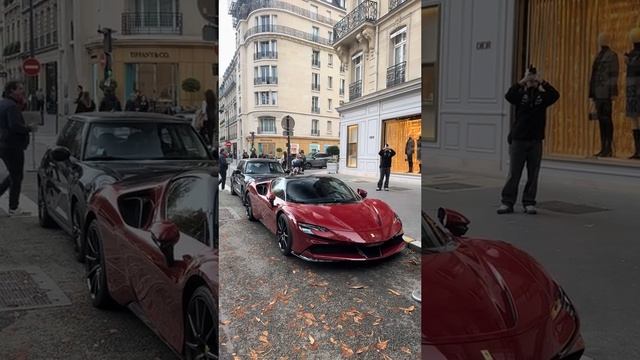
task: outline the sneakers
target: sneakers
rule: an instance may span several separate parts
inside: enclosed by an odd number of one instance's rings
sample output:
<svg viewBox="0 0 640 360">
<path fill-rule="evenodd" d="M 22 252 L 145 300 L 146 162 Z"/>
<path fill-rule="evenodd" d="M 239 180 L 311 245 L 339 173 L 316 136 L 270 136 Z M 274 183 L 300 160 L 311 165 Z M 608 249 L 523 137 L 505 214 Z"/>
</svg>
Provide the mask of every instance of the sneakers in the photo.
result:
<svg viewBox="0 0 640 360">
<path fill-rule="evenodd" d="M 8 214 L 10 217 L 15 216 L 27 216 L 31 215 L 31 212 L 20 209 L 22 208 L 19 208 L 15 209 L 9 209 Z"/>
<path fill-rule="evenodd" d="M 502 204 L 497 210 L 497 214 L 504 214 L 513 213 L 514 211 L 512 206 L 507 206 L 509 205 Z"/>
<path fill-rule="evenodd" d="M 389 188 L 385 188 L 384 191 L 389 191 Z"/>
<path fill-rule="evenodd" d="M 380 191 L 383 189 L 380 188 L 376 188 L 376 191 Z"/>
<path fill-rule="evenodd" d="M 528 206 L 524 206 L 524 210 L 526 214 L 534 215 L 537 214 L 537 209 L 532 205 L 526 205 Z"/>
</svg>

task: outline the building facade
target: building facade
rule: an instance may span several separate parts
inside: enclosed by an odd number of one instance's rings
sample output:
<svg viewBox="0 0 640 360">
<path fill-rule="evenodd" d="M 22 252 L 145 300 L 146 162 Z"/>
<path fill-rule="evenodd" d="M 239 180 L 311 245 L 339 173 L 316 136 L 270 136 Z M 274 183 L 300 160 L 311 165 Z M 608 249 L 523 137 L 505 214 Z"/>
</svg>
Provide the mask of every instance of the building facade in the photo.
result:
<svg viewBox="0 0 640 360">
<path fill-rule="evenodd" d="M 233 17 L 236 30 L 237 51 L 234 63 L 235 71 L 225 71 L 228 75 L 236 78 L 237 130 L 231 147 L 241 153 L 255 148 L 257 154 L 279 156 L 288 149 L 282 121 L 285 116 L 291 116 L 295 123 L 291 140 L 291 152 L 296 153 L 303 149 L 306 154 L 324 151 L 329 146 L 338 144 L 338 114 L 336 110 L 345 95 L 345 83 L 340 61 L 331 45 L 334 24 L 344 16 L 345 12 L 340 1 L 311 0 L 307 1 L 247 0 L 231 2 L 230 13 Z"/>
<path fill-rule="evenodd" d="M 513 108 L 503 97 L 510 86 L 522 78 L 527 65 L 534 64 L 542 77 L 559 90 L 561 99 L 549 109 L 542 167 L 548 172 L 605 174 L 620 176 L 640 176 L 640 163 L 636 160 L 626 160 L 633 153 L 632 123 L 625 115 L 627 80 L 625 56 L 634 47 L 629 37 L 630 30 L 639 25 L 640 15 L 635 0 L 572 3 L 564 1 L 518 0 L 489 0 L 481 7 L 470 0 L 435 1 L 422 0 L 423 35 L 423 62 L 422 67 L 425 158 L 429 165 L 462 168 L 482 173 L 507 173 L 509 159 L 507 137 L 513 117 Z M 593 156 L 600 148 L 598 121 L 590 121 L 589 86 L 593 63 L 599 51 L 598 40 L 599 33 L 607 33 L 611 39 L 610 46 L 618 55 L 619 74 L 617 81 L 618 97 L 613 99 L 613 118 L 614 130 L 613 157 L 601 158 Z"/>
<path fill-rule="evenodd" d="M 421 167 L 419 152 L 422 127 L 420 102 L 421 86 L 420 60 L 421 56 L 421 29 L 420 2 L 416 0 L 385 0 L 377 1 L 347 0 L 347 16 L 334 26 L 333 46 L 345 67 L 348 90 L 348 99 L 338 110 L 340 114 L 340 172 L 366 176 L 377 176 L 379 169 L 379 151 L 386 143 L 398 154 L 393 158 L 391 172 L 398 174 L 406 174 L 418 180 Z"/>
<path fill-rule="evenodd" d="M 237 156 L 240 144 L 238 140 L 243 138 L 241 122 L 239 115 L 237 85 L 238 57 L 237 50 L 232 61 L 226 70 L 223 76 L 222 84 L 219 91 L 220 115 L 219 121 L 220 137 L 220 144 L 228 149 L 233 154 Z"/>
</svg>

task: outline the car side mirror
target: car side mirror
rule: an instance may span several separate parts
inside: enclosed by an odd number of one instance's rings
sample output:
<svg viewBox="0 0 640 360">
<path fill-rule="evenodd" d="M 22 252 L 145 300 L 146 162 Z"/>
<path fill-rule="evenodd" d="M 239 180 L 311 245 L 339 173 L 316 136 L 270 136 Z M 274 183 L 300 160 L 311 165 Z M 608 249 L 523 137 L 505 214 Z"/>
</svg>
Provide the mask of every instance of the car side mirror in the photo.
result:
<svg viewBox="0 0 640 360">
<path fill-rule="evenodd" d="M 274 204 L 276 197 L 274 193 L 270 192 L 269 192 L 267 196 L 267 198 L 271 206 L 274 206 Z"/>
<path fill-rule="evenodd" d="M 63 146 L 57 146 L 51 150 L 50 155 L 53 160 L 57 162 L 63 162 L 68 160 L 71 156 L 70 150 L 67 148 Z"/>
<path fill-rule="evenodd" d="M 168 264 L 172 265 L 174 261 L 174 256 L 173 252 L 175 244 L 177 243 L 180 237 L 180 233 L 176 223 L 166 221 L 164 222 L 159 222 L 152 224 L 149 230 L 151 232 L 152 238 L 158 245 L 166 259 Z"/>
<path fill-rule="evenodd" d="M 368 193 L 366 193 L 368 192 L 362 189 L 357 189 L 357 191 L 358 195 L 364 199 L 366 198 Z"/>
<path fill-rule="evenodd" d="M 438 218 L 441 224 L 447 229 L 455 236 L 462 236 L 466 234 L 468 230 L 468 225 L 470 224 L 470 220 L 460 213 L 452 210 L 443 208 L 438 208 Z"/>
</svg>

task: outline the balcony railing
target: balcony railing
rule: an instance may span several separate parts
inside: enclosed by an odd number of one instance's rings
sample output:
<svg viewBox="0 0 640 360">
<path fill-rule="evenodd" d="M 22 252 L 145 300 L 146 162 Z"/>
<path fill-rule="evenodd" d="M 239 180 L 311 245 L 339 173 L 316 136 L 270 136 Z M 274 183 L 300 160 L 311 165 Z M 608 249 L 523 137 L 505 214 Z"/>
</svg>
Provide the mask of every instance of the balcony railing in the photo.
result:
<svg viewBox="0 0 640 360">
<path fill-rule="evenodd" d="M 365 0 L 351 12 L 334 26 L 334 32 L 333 30 L 334 37 L 333 42 L 336 43 L 352 31 L 366 22 L 375 22 L 377 19 L 377 4 L 375 1 Z"/>
<path fill-rule="evenodd" d="M 313 34 L 295 29 L 287 26 L 279 25 L 259 25 L 248 29 L 243 36 L 244 40 L 253 35 L 261 33 L 274 33 L 283 34 L 303 39 L 309 41 L 324 45 L 330 46 L 332 40 L 312 35 Z"/>
<path fill-rule="evenodd" d="M 409 0 L 390 0 L 389 5 L 389 11 L 391 11 L 402 4 L 408 1 Z"/>
<path fill-rule="evenodd" d="M 312 104 L 311 111 L 313 113 L 320 113 L 320 108 L 316 106 L 313 106 Z"/>
<path fill-rule="evenodd" d="M 353 100 L 358 98 L 362 96 L 362 82 L 361 80 L 350 84 L 349 87 L 349 100 Z"/>
<path fill-rule="evenodd" d="M 320 136 L 320 132 L 319 129 L 312 129 L 311 131 L 311 135 L 314 136 Z"/>
<path fill-rule="evenodd" d="M 312 58 L 312 66 L 315 67 L 320 67 L 321 65 L 321 64 L 320 60 L 317 60 Z"/>
<path fill-rule="evenodd" d="M 258 127 L 257 132 L 259 134 L 276 134 L 275 123 L 273 127 L 265 127 L 267 128 Z"/>
<path fill-rule="evenodd" d="M 320 91 L 320 84 L 316 84 L 312 83 L 311 88 L 314 91 Z"/>
<path fill-rule="evenodd" d="M 303 8 L 284 1 L 276 0 L 233 0 L 230 7 L 230 13 L 234 19 L 234 27 L 236 26 L 238 21 L 247 19 L 250 13 L 256 10 L 266 8 L 272 8 L 284 10 L 306 17 L 313 19 L 331 26 L 335 25 L 336 21 L 324 16 L 313 13 L 308 9 Z"/>
<path fill-rule="evenodd" d="M 172 12 L 127 12 L 122 14 L 122 33 L 125 35 L 150 34 L 165 34 L 182 35 L 183 27 L 183 18 L 182 13 Z"/>
<path fill-rule="evenodd" d="M 254 60 L 267 59 L 276 59 L 278 58 L 278 54 L 277 51 L 260 51 L 254 54 Z"/>
<path fill-rule="evenodd" d="M 340 69 L 340 73 L 345 73 L 345 72 L 347 68 L 346 64 L 341 64 Z"/>
<path fill-rule="evenodd" d="M 274 77 L 273 76 L 269 77 L 260 77 L 254 78 L 254 85 L 274 84 L 278 84 L 278 77 Z"/>
<path fill-rule="evenodd" d="M 405 82 L 406 68 L 406 61 L 392 66 L 387 69 L 387 88 L 400 84 Z"/>
<path fill-rule="evenodd" d="M 339 90 L 339 94 L 340 96 L 344 96 L 345 92 L 345 89 L 344 88 L 340 88 Z"/>
</svg>

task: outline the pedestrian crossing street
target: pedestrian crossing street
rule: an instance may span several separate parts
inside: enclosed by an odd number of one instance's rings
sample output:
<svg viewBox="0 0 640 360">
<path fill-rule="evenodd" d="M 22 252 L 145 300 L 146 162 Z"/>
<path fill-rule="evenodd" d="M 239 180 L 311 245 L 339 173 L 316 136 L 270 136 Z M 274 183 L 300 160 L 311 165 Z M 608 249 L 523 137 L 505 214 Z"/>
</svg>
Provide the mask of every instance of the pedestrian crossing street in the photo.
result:
<svg viewBox="0 0 640 360">
<path fill-rule="evenodd" d="M 22 215 L 21 217 L 38 217 L 38 210 L 37 203 L 28 197 L 21 193 L 20 198 L 19 207 L 23 210 L 30 213 L 27 215 Z M 0 198 L 0 217 L 7 217 L 9 209 L 9 196 L 8 191 Z"/>
</svg>

